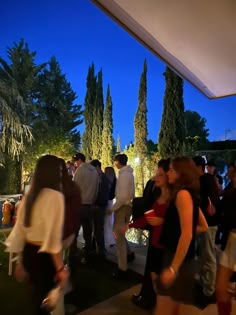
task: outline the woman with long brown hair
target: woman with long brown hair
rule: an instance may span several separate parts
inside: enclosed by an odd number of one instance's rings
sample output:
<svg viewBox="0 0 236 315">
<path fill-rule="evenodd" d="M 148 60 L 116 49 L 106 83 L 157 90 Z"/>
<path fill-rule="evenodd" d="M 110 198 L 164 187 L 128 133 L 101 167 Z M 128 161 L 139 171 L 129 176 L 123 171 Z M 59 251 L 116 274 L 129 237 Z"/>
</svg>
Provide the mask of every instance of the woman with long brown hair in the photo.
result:
<svg viewBox="0 0 236 315">
<path fill-rule="evenodd" d="M 156 294 L 153 287 L 152 278 L 155 279 L 161 270 L 162 260 L 162 246 L 159 241 L 163 222 L 169 199 L 169 193 L 170 191 L 168 181 L 167 173 L 169 169 L 170 159 L 161 159 L 158 163 L 158 165 L 155 177 L 151 180 L 154 185 L 147 195 L 144 195 L 150 206 L 153 211 L 151 216 L 145 215 L 135 220 L 129 224 L 129 228 L 146 228 L 148 224 L 149 232 L 149 239 L 148 246 L 145 269 L 142 285 L 140 293 L 132 296 L 132 302 L 138 306 L 147 310 L 152 309 L 155 307 Z M 147 185 L 151 185 L 149 181 Z"/>
<path fill-rule="evenodd" d="M 162 270 L 160 276 L 155 283 L 157 292 L 157 301 L 154 315 L 161 315 L 165 314 L 172 315 L 178 315 L 180 310 L 180 303 L 191 303 L 193 299 L 192 295 L 194 286 L 194 275 L 195 235 L 197 231 L 197 226 L 198 222 L 203 223 L 203 227 L 199 227 L 199 231 L 207 230 L 207 225 L 199 208 L 199 177 L 196 168 L 192 159 L 185 157 L 177 157 L 171 161 L 167 179 L 172 186 L 171 196 L 168 208 L 166 212 L 163 226 L 160 241 L 164 248 Z"/>
<path fill-rule="evenodd" d="M 15 276 L 19 281 L 23 279 L 27 272 L 35 308 L 35 314 L 50 314 L 49 310 L 42 308 L 42 302 L 57 283 L 61 288 L 65 287 L 68 277 L 68 271 L 64 266 L 62 254 L 62 243 L 64 220 L 64 200 L 62 178 L 62 169 L 60 159 L 52 155 L 45 155 L 38 160 L 29 191 L 21 202 L 16 223 L 10 235 L 6 241 L 6 245 L 10 251 L 18 253 L 18 259 L 15 270 Z"/>
</svg>

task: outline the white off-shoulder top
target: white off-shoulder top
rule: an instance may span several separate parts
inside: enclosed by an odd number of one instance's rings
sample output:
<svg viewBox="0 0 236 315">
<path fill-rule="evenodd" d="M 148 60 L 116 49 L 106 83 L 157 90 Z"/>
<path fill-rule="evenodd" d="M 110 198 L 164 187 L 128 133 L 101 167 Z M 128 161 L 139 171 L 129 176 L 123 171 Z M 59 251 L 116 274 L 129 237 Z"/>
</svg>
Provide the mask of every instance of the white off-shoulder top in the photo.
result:
<svg viewBox="0 0 236 315">
<path fill-rule="evenodd" d="M 18 210 L 16 223 L 7 239 L 6 238 L 5 244 L 7 247 L 7 251 L 18 253 L 22 252 L 26 241 L 41 245 L 40 246 L 39 252 L 45 252 L 53 254 L 59 253 L 62 249 L 62 236 L 64 221 L 64 197 L 62 193 L 52 189 L 44 188 L 39 194 L 33 206 L 31 217 L 31 224 L 28 228 L 24 226 L 25 209 L 25 201 L 27 197 L 23 198 Z"/>
</svg>

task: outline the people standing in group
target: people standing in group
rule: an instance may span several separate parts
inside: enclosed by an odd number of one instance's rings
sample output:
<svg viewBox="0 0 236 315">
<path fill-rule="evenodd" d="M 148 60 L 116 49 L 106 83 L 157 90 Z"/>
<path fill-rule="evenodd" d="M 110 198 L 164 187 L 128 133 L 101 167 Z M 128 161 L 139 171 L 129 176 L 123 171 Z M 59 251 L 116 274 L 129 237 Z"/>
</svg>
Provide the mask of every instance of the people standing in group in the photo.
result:
<svg viewBox="0 0 236 315">
<path fill-rule="evenodd" d="M 135 190 L 133 170 L 127 163 L 128 159 L 127 155 L 123 154 L 119 154 L 115 156 L 114 161 L 115 165 L 118 169 L 118 176 L 115 195 L 116 195 L 116 199 L 113 205 L 107 212 L 111 215 L 114 211 L 114 221 L 113 230 L 116 240 L 118 267 L 117 271 L 112 275 L 117 279 L 126 277 L 127 266 L 129 249 L 128 248 L 128 243 L 125 237 L 125 232 L 129 222 L 131 214 L 131 207 L 132 201 L 135 195 Z"/>
<path fill-rule="evenodd" d="M 162 260 L 162 246 L 159 242 L 159 238 L 161 231 L 161 227 L 163 223 L 165 213 L 169 200 L 170 189 L 169 187 L 167 174 L 169 167 L 170 159 L 161 159 L 158 163 L 158 165 L 155 177 L 147 182 L 143 196 L 150 205 L 151 209 L 155 209 L 155 216 L 149 218 L 144 216 L 139 218 L 130 224 L 128 228 L 145 228 L 149 229 L 149 237 L 147 254 L 144 275 L 140 292 L 132 296 L 132 302 L 142 308 L 149 310 L 155 306 L 156 302 L 156 294 L 154 290 L 151 274 L 153 272 L 155 276 L 160 273 Z"/>
<path fill-rule="evenodd" d="M 51 314 L 48 310 L 41 307 L 43 301 L 56 284 L 59 284 L 61 288 L 65 287 L 68 277 L 68 272 L 64 265 L 62 251 L 63 247 L 62 243 L 64 222 L 65 200 L 63 193 L 61 162 L 56 156 L 50 155 L 45 155 L 38 160 L 30 187 L 29 191 L 23 199 L 19 207 L 16 223 L 5 243 L 8 250 L 18 254 L 18 260 L 16 264 L 15 273 L 16 278 L 20 281 L 27 277 L 29 279 L 30 287 L 33 299 L 33 304 L 35 308 L 35 314 Z"/>
<path fill-rule="evenodd" d="M 111 215 L 108 215 L 108 210 L 112 207 L 115 196 L 116 182 L 117 181 L 115 171 L 113 167 L 109 166 L 105 168 L 104 172 L 107 177 L 109 181 L 109 198 L 106 211 L 104 226 L 104 232 L 105 246 L 106 248 L 111 247 L 115 245 L 115 239 L 113 233 L 114 213 L 111 213 Z"/>
<path fill-rule="evenodd" d="M 86 259 L 88 255 L 92 252 L 93 248 L 92 242 L 93 238 L 92 239 L 93 229 L 93 208 L 97 199 L 99 183 L 99 177 L 97 172 L 95 168 L 90 163 L 86 163 L 85 155 L 81 153 L 77 153 L 73 158 L 75 165 L 76 170 L 73 179 L 80 189 L 81 195 L 80 221 L 83 229 L 83 235 L 85 242 L 85 249 L 84 253 L 85 255 L 84 259 Z M 75 239 L 73 249 L 75 253 L 77 249 L 77 239 L 80 227 L 79 227 Z"/>
<path fill-rule="evenodd" d="M 205 233 L 201 233 L 198 237 L 197 242 L 198 249 L 199 271 L 199 291 L 197 297 L 197 301 L 199 305 L 203 307 L 209 304 L 215 302 L 215 285 L 217 264 L 215 243 L 216 237 L 219 221 L 219 192 L 217 184 L 214 175 L 205 172 L 205 159 L 200 156 L 194 156 L 193 160 L 197 168 L 200 180 L 200 206 L 208 224 L 209 228 Z"/>
<path fill-rule="evenodd" d="M 101 168 L 101 163 L 99 160 L 95 159 L 90 162 L 90 164 L 94 166 L 99 176 L 99 184 L 97 198 L 95 202 L 95 204 L 93 208 L 93 223 L 94 237 L 95 239 L 97 252 L 100 258 L 105 258 L 106 250 L 105 252 L 104 230 L 104 224 L 107 206 L 108 204 L 110 189 L 110 183 L 107 177 Z"/>
<path fill-rule="evenodd" d="M 159 241 L 163 246 L 162 270 L 159 277 L 155 280 L 155 286 L 157 293 L 157 301 L 154 315 L 163 315 L 163 309 L 166 315 L 180 315 L 180 303 L 191 303 L 193 299 L 194 282 L 195 267 L 194 269 L 195 245 L 195 237 L 199 218 L 204 220 L 206 230 L 207 225 L 202 214 L 199 210 L 199 177 L 195 166 L 191 158 L 184 157 L 177 157 L 171 161 L 168 173 L 168 181 L 172 186 L 169 203 L 165 216 Z"/>
<path fill-rule="evenodd" d="M 218 312 L 219 315 L 230 315 L 232 311 L 232 297 L 235 296 L 236 298 L 236 286 L 230 290 L 231 283 L 230 282 L 231 278 L 236 271 L 236 167 L 234 167 L 234 171 L 232 168 L 230 175 L 231 181 L 227 188 L 223 193 L 222 201 L 221 199 L 220 203 L 220 207 L 222 211 L 222 218 L 221 231 L 222 235 L 221 240 L 221 248 L 222 252 L 217 272 L 216 283 L 216 296 Z"/>
</svg>

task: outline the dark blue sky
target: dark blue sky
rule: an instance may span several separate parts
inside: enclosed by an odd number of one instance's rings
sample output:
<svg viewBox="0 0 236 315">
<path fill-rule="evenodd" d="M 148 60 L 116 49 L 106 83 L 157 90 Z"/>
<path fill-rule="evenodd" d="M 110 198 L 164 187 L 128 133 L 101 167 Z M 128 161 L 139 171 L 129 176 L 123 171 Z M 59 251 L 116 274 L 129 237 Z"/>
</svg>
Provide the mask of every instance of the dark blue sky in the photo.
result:
<svg viewBox="0 0 236 315">
<path fill-rule="evenodd" d="M 156 142 L 160 126 L 163 107 L 163 100 L 165 84 L 163 73 L 166 65 L 134 39 L 88 0 L 42 0 L 38 1 L 20 0 L 5 0 L 1 5 L 0 18 L 0 56 L 6 59 L 6 47 L 12 47 L 14 42 L 18 42 L 23 37 L 28 44 L 31 51 L 37 51 L 36 59 L 37 63 L 48 61 L 52 55 L 56 56 L 61 66 L 62 71 L 70 82 L 77 95 L 77 102 L 83 105 L 86 89 L 86 78 L 89 65 L 93 62 L 97 73 L 102 67 L 103 75 L 104 101 L 105 101 L 107 84 L 110 84 L 113 106 L 114 138 L 120 135 L 122 147 L 134 138 L 133 122 L 138 102 L 138 94 L 139 82 L 144 60 L 146 57 L 148 68 L 147 80 L 148 88 L 148 97 L 147 101 L 148 111 L 148 126 L 149 138 Z M 218 140 L 221 136 L 224 140 L 226 134 L 227 138 L 236 139 L 236 127 L 235 123 L 236 111 L 236 97 L 229 97 L 216 100 L 209 100 L 186 81 L 184 87 L 184 100 L 186 109 L 196 111 L 207 120 L 207 126 L 210 132 L 210 140 Z M 83 132 L 83 126 L 78 128 Z"/>
</svg>

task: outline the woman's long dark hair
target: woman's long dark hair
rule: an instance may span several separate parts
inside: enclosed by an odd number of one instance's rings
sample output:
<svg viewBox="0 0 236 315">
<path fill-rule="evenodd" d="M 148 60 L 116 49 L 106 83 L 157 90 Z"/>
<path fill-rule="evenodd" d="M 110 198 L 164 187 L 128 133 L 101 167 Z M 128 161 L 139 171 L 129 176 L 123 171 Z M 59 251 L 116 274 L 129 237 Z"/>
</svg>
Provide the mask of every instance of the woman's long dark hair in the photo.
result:
<svg viewBox="0 0 236 315">
<path fill-rule="evenodd" d="M 185 189 L 189 191 L 195 200 L 199 200 L 200 183 L 199 176 L 196 166 L 192 159 L 187 157 L 177 157 L 171 161 L 173 167 L 179 176 L 179 177 L 173 185 L 172 194 L 172 198 L 175 199 L 177 192 L 182 189 Z"/>
<path fill-rule="evenodd" d="M 49 188 L 54 190 L 61 191 L 62 190 L 61 186 L 62 182 L 62 175 L 60 159 L 55 156 L 51 155 L 46 155 L 39 158 L 37 163 L 31 184 L 31 186 L 26 199 L 25 212 L 25 217 L 24 222 L 25 226 L 29 227 L 30 225 L 31 216 L 33 205 L 36 199 L 43 188 Z"/>
<path fill-rule="evenodd" d="M 73 198 L 73 194 L 76 192 L 80 197 L 80 190 L 78 186 L 72 179 L 72 178 L 68 173 L 68 169 L 67 171 L 65 160 L 64 160 L 61 158 L 59 158 L 60 163 L 61 167 L 62 186 L 62 190 L 64 194 L 65 200 L 67 201 Z"/>
<path fill-rule="evenodd" d="M 104 173 L 105 173 L 110 182 L 111 183 L 112 183 L 116 180 L 116 176 L 114 168 L 112 166 L 108 166 L 106 167 L 105 168 Z"/>
</svg>

